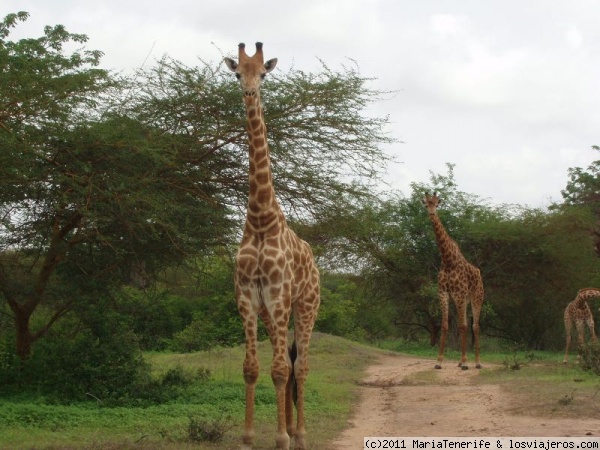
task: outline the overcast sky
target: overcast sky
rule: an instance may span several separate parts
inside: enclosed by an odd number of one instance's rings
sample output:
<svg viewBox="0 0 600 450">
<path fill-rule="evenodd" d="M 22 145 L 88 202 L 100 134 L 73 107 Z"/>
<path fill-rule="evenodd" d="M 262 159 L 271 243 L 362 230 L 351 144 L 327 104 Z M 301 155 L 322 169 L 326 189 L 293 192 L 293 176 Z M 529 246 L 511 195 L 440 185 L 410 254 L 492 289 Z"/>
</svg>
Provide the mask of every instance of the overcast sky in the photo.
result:
<svg viewBox="0 0 600 450">
<path fill-rule="evenodd" d="M 278 69 L 286 72 L 292 67 L 306 71 L 319 69 L 319 58 L 335 69 L 351 60 L 355 60 L 363 76 L 376 78 L 370 87 L 397 93 L 376 105 L 376 114 L 390 116 L 389 134 L 402 142 L 386 148 L 399 163 L 390 166 L 385 178 L 394 188 L 409 196 L 411 182 L 428 182 L 430 171 L 446 174 L 446 162 L 455 164 L 455 176 L 459 189 L 499 204 L 509 202 L 538 208 L 562 199 L 560 192 L 567 184 L 569 167 L 586 167 L 600 156 L 591 146 L 600 144 L 600 7 L 596 0 L 504 0 L 500 1 L 460 0 L 307 0 L 301 1 L 261 0 L 103 0 L 99 2 L 74 0 L 1 0 L 0 14 L 27 10 L 32 16 L 12 33 L 10 39 L 41 36 L 45 25 L 64 24 L 69 32 L 88 34 L 87 48 L 105 52 L 102 67 L 119 71 L 152 64 L 165 53 L 191 66 L 201 60 L 219 61 L 224 53 L 237 56 L 237 43 L 264 42 L 265 58 L 278 57 Z"/>
</svg>

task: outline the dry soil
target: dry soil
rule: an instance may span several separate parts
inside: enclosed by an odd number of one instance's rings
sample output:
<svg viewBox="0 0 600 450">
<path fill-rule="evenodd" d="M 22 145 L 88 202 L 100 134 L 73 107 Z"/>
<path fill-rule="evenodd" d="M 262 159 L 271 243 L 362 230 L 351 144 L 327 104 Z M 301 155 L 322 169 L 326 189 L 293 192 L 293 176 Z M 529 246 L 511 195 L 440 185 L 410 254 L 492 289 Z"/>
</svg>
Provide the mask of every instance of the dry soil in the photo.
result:
<svg viewBox="0 0 600 450">
<path fill-rule="evenodd" d="M 368 368 L 366 377 L 361 383 L 359 395 L 360 401 L 347 429 L 331 444 L 331 450 L 362 449 L 364 436 L 427 437 L 501 437 L 598 436 L 600 432 L 600 418 L 574 419 L 529 417 L 510 413 L 511 407 L 520 401 L 498 385 L 473 383 L 480 372 L 472 366 L 469 370 L 462 370 L 452 361 L 447 361 L 441 370 L 434 370 L 434 361 L 402 356 L 381 356 L 378 363 Z"/>
</svg>

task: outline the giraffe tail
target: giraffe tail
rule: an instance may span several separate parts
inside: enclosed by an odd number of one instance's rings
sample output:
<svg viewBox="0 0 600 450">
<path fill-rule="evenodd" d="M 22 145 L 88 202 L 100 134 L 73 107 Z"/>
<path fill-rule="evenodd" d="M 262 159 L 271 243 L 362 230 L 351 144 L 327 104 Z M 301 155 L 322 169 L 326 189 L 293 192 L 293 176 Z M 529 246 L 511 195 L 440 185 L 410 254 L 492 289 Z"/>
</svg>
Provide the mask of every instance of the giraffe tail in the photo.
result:
<svg viewBox="0 0 600 450">
<path fill-rule="evenodd" d="M 292 397 L 294 404 L 297 404 L 297 384 L 294 373 L 294 365 L 297 355 L 297 348 L 295 340 L 289 350 L 289 354 L 291 362 L 291 369 L 288 382 L 291 385 Z"/>
</svg>

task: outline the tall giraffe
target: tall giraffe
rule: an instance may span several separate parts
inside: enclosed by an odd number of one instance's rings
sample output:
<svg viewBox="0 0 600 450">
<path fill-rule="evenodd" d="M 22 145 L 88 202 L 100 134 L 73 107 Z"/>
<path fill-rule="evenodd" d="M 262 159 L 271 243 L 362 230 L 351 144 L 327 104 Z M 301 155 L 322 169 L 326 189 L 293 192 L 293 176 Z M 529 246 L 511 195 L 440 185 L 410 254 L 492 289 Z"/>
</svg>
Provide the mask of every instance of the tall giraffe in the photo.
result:
<svg viewBox="0 0 600 450">
<path fill-rule="evenodd" d="M 441 256 L 441 266 L 438 276 L 438 288 L 442 314 L 441 337 L 439 346 L 438 361 L 435 368 L 440 369 L 443 361 L 448 329 L 449 297 L 453 299 L 458 315 L 461 344 L 461 359 L 458 366 L 464 369 L 468 369 L 466 362 L 466 345 L 468 325 L 467 316 L 468 303 L 470 301 L 473 319 L 473 331 L 475 339 L 475 356 L 476 368 L 481 368 L 479 350 L 479 319 L 484 297 L 483 281 L 479 269 L 468 262 L 462 254 L 458 245 L 447 233 L 437 214 L 437 208 L 441 201 L 435 192 L 432 196 L 426 193 L 423 201 L 428 211 L 433 227 L 437 243 Z"/>
<path fill-rule="evenodd" d="M 568 363 L 568 354 L 571 341 L 571 330 L 574 321 L 578 332 L 578 342 L 579 346 L 584 345 L 584 325 L 587 324 L 590 332 L 591 340 L 595 341 L 597 339 L 595 333 L 593 315 L 591 310 L 587 302 L 589 298 L 600 297 L 600 289 L 592 288 L 584 288 L 579 290 L 575 299 L 566 306 L 564 313 L 564 319 L 566 334 L 566 348 L 563 362 Z"/>
<path fill-rule="evenodd" d="M 249 195 L 246 219 L 243 235 L 236 259 L 235 291 L 238 308 L 243 320 L 246 342 L 246 354 L 243 366 L 243 373 L 246 385 L 245 429 L 242 438 L 242 449 L 252 448 L 254 433 L 253 423 L 255 390 L 259 369 L 257 354 L 257 317 L 261 318 L 267 329 L 273 349 L 271 375 L 276 391 L 277 413 L 277 449 L 290 449 L 290 435 L 295 438 L 295 449 L 305 449 L 304 386 L 308 371 L 308 351 L 310 339 L 320 303 L 319 273 L 310 246 L 296 235 L 288 226 L 284 215 L 276 199 L 273 185 L 266 129 L 260 95 L 260 85 L 266 74 L 273 70 L 277 62 L 276 58 L 264 62 L 262 44 L 257 41 L 255 54 L 251 57 L 246 54 L 244 43 L 239 43 L 238 62 L 226 57 L 224 62 L 240 81 L 246 110 L 249 141 Z M 291 317 L 294 324 L 294 344 L 288 349 L 288 327 Z M 294 429 L 292 397 L 296 405 L 297 421 Z"/>
</svg>

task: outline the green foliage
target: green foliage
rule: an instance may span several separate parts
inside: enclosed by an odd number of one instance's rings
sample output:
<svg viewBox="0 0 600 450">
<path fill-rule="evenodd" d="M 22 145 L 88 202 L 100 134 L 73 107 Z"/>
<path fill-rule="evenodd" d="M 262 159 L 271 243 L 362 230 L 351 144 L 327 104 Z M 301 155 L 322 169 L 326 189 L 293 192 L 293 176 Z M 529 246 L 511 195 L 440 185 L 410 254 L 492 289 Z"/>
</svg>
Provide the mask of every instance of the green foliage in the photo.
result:
<svg viewBox="0 0 600 450">
<path fill-rule="evenodd" d="M 316 331 L 338 335 L 343 337 L 360 341 L 363 337 L 363 330 L 359 325 L 359 316 L 358 312 L 359 304 L 357 301 L 357 286 L 351 281 L 346 279 L 346 277 L 326 273 L 321 276 L 321 304 L 315 327 Z"/>
<path fill-rule="evenodd" d="M 525 352 L 523 356 L 524 361 L 519 354 L 520 346 L 514 345 L 511 351 L 511 355 L 503 360 L 502 364 L 505 369 L 510 370 L 520 370 L 524 364 L 529 363 L 535 358 L 534 352 Z"/>
<path fill-rule="evenodd" d="M 585 370 L 590 371 L 596 375 L 600 375 L 600 343 L 597 341 L 593 341 L 581 346 L 580 351 L 580 361 L 581 367 Z"/>
<path fill-rule="evenodd" d="M 144 351 L 152 350 L 157 351 L 164 350 L 170 347 L 173 335 L 182 330 L 191 322 L 195 304 L 194 300 L 184 296 L 171 294 L 167 288 L 154 288 L 142 290 L 130 286 L 126 286 L 120 290 L 117 296 L 117 310 L 122 315 L 128 317 L 131 329 L 138 338 L 140 347 Z"/>
<path fill-rule="evenodd" d="M 13 383 L 18 382 L 20 391 L 26 391 L 32 388 L 58 403 L 68 403 L 94 398 L 106 405 L 127 403 L 132 399 L 147 398 L 150 383 L 149 368 L 138 349 L 134 334 L 115 330 L 118 334 L 106 333 L 102 336 L 95 335 L 91 332 L 80 332 L 71 340 L 47 338 L 39 344 L 40 348 L 31 358 L 13 369 Z"/>
<path fill-rule="evenodd" d="M 192 272 L 188 272 L 190 279 L 182 280 L 180 275 L 179 285 L 173 289 L 196 299 L 189 307 L 193 312 L 191 318 L 184 327 L 173 334 L 169 347 L 172 351 L 181 352 L 189 352 L 209 349 L 216 346 L 231 347 L 244 341 L 243 325 L 234 299 L 233 274 L 233 262 L 229 256 L 221 254 L 215 255 L 207 255 L 194 261 Z M 259 330 L 259 338 L 265 338 L 265 330 L 263 326 Z"/>
<path fill-rule="evenodd" d="M 597 205 L 600 201 L 600 159 L 592 163 L 585 169 L 578 167 L 568 169 L 569 179 L 566 188 L 561 192 L 566 204 L 571 205 L 592 204 Z M 600 151 L 600 146 L 592 146 L 593 150 Z"/>
</svg>

